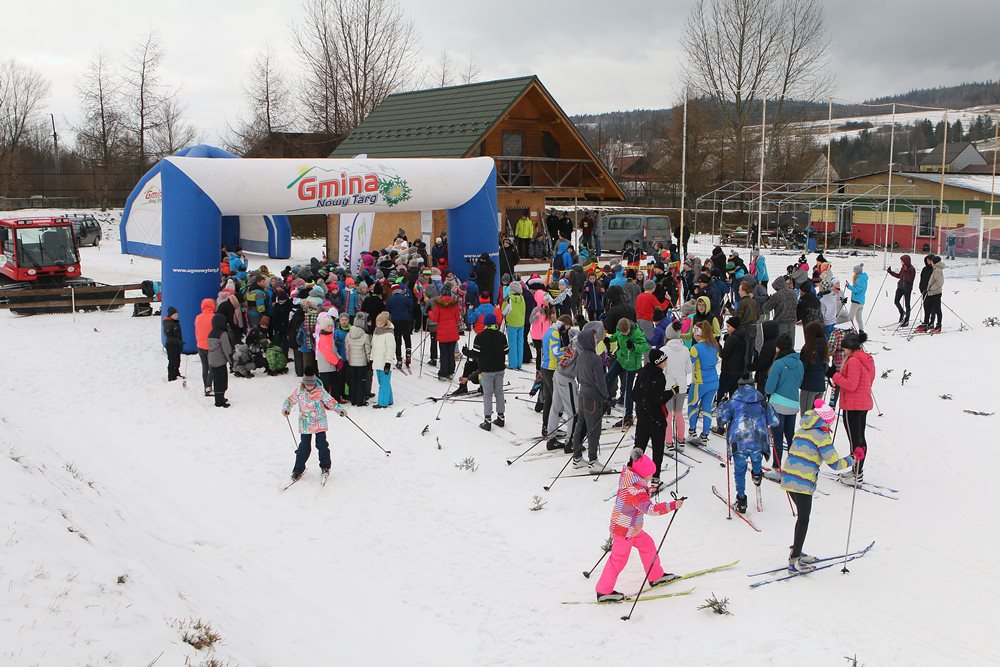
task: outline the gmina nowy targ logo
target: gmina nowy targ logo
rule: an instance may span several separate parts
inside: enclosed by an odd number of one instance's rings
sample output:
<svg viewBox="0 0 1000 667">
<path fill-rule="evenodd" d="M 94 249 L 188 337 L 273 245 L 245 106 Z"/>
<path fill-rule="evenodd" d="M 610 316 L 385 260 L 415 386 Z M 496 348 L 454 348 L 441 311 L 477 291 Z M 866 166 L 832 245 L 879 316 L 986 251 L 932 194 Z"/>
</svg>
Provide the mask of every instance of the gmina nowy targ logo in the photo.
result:
<svg viewBox="0 0 1000 667">
<path fill-rule="evenodd" d="M 380 176 L 373 173 L 351 174 L 343 172 L 330 178 L 319 178 L 311 174 L 318 167 L 311 167 L 302 170 L 299 176 L 288 185 L 288 190 L 296 186 L 298 198 L 304 202 L 309 202 L 316 207 L 343 207 L 359 205 L 377 205 L 380 194 L 386 206 L 392 207 L 410 198 L 411 192 L 406 180 L 398 176 Z"/>
</svg>

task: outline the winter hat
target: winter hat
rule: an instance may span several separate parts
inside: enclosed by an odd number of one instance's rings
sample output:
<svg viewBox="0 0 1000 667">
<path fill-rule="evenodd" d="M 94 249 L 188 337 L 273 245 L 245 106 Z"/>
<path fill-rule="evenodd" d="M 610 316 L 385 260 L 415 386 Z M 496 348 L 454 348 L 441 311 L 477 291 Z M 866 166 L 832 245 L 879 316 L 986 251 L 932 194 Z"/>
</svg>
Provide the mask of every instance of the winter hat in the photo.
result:
<svg viewBox="0 0 1000 667">
<path fill-rule="evenodd" d="M 495 326 L 497 323 L 497 321 L 494 313 L 486 313 L 483 317 L 483 323 L 484 327 Z"/>
<path fill-rule="evenodd" d="M 856 275 L 862 272 L 864 268 L 864 264 L 862 262 L 861 264 L 856 265 L 853 267 L 853 271 Z"/>
<path fill-rule="evenodd" d="M 643 284 L 643 291 L 651 291 L 655 289 L 656 285 L 654 281 L 650 280 L 646 280 Z"/>
<path fill-rule="evenodd" d="M 508 284 L 512 281 L 510 274 L 506 273 L 504 273 L 501 277 L 501 283 L 504 284 Z"/>
<path fill-rule="evenodd" d="M 833 423 L 836 418 L 836 411 L 825 403 L 822 398 L 817 398 L 814 403 L 814 411 L 822 420 L 828 424 Z"/>
<path fill-rule="evenodd" d="M 438 267 L 434 267 L 430 269 L 431 275 L 434 276 L 440 277 L 441 275 L 441 271 Z"/>
<path fill-rule="evenodd" d="M 276 290 L 276 300 L 279 302 L 285 302 L 288 298 L 288 294 L 282 289 Z"/>
<path fill-rule="evenodd" d="M 317 319 L 317 325 L 321 331 L 328 331 L 333 330 L 334 326 L 333 320 L 328 313 L 320 313 Z"/>
<path fill-rule="evenodd" d="M 642 454 L 639 458 L 633 461 L 630 466 L 635 473 L 644 478 L 654 476 L 657 467 L 648 455 Z"/>
<path fill-rule="evenodd" d="M 867 340 L 867 334 L 863 332 L 858 333 L 858 332 L 851 331 L 844 335 L 841 346 L 845 349 L 858 350 Z"/>
<path fill-rule="evenodd" d="M 519 295 L 523 293 L 523 289 L 521 283 L 515 281 L 510 284 L 509 289 L 510 294 L 517 294 Z"/>
<path fill-rule="evenodd" d="M 680 339 L 681 335 L 681 323 L 679 320 L 666 327 L 665 334 L 665 340 L 667 341 Z"/>
<path fill-rule="evenodd" d="M 388 311 L 383 311 L 377 315 L 375 321 L 375 326 L 381 328 L 385 328 L 389 323 L 390 319 L 390 315 Z"/>
<path fill-rule="evenodd" d="M 355 281 L 353 277 L 349 276 L 345 279 L 345 283 L 346 287 L 354 287 L 355 285 Z"/>
<path fill-rule="evenodd" d="M 482 304 L 490 303 L 490 295 L 488 291 L 485 290 L 480 293 L 479 298 L 479 303 Z"/>
<path fill-rule="evenodd" d="M 659 348 L 652 348 L 649 352 L 649 362 L 654 365 L 658 365 L 666 360 L 667 356 L 666 352 Z"/>
<path fill-rule="evenodd" d="M 303 371 L 303 377 L 302 381 L 303 385 L 308 386 L 314 386 L 317 382 L 316 371 L 315 367 L 310 365 L 305 367 Z"/>
<path fill-rule="evenodd" d="M 397 282 L 397 283 L 392 284 L 391 289 L 392 293 L 401 292 L 403 288 L 402 284 Z"/>
<path fill-rule="evenodd" d="M 731 326 L 735 329 L 739 329 L 742 324 L 739 317 L 733 316 L 728 318 L 726 322 L 727 325 Z"/>
<path fill-rule="evenodd" d="M 173 306 L 169 306 L 167 309 L 167 316 L 170 317 L 178 313 L 177 309 Z"/>
<path fill-rule="evenodd" d="M 636 279 L 637 275 L 637 273 L 635 269 L 628 269 L 626 272 L 626 278 L 629 279 Z"/>
<path fill-rule="evenodd" d="M 364 329 L 367 325 L 367 314 L 364 312 L 358 312 L 355 317 L 354 322 L 354 326 Z"/>
<path fill-rule="evenodd" d="M 321 302 L 325 299 L 326 295 L 326 291 L 322 286 L 316 285 L 310 290 L 309 295 L 310 298 L 315 298 Z"/>
</svg>

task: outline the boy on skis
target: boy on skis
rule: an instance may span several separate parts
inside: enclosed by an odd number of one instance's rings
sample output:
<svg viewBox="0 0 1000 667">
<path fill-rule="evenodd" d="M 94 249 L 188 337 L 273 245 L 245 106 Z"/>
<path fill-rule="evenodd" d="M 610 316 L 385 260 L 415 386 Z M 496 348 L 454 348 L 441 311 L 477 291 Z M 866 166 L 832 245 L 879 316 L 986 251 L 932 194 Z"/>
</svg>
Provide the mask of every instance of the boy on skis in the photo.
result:
<svg viewBox="0 0 1000 667">
<path fill-rule="evenodd" d="M 734 477 L 737 495 L 735 509 L 742 514 L 747 512 L 747 497 L 745 493 L 745 482 L 748 458 L 751 465 L 751 475 L 758 494 L 762 477 L 762 456 L 770 451 L 770 428 L 778 426 L 778 419 L 774 410 L 761 393 L 755 387 L 752 375 L 746 374 L 741 377 L 737 388 L 730 399 L 723 402 L 716 409 L 719 424 L 726 428 L 726 437 L 733 463 Z"/>
<path fill-rule="evenodd" d="M 491 430 L 493 424 L 499 427 L 505 427 L 505 400 L 503 387 L 505 376 L 505 359 L 509 351 L 506 337 L 498 330 L 496 319 L 492 313 L 487 313 L 483 318 L 484 329 L 474 337 L 473 349 L 469 351 L 469 357 L 477 362 L 481 386 L 483 391 L 484 421 L 480 424 L 480 428 L 487 431 Z M 492 420 L 493 401 L 496 400 L 497 418 Z"/>
<path fill-rule="evenodd" d="M 331 458 L 326 436 L 328 427 L 326 410 L 333 409 L 341 416 L 346 416 L 346 411 L 324 388 L 316 376 L 316 369 L 310 365 L 304 368 L 304 375 L 301 382 L 284 401 L 281 414 L 288 417 L 294 404 L 299 410 L 299 424 L 301 436 L 300 444 L 296 452 L 296 458 L 292 473 L 292 482 L 297 481 L 302 475 L 311 452 L 312 436 L 316 434 L 316 443 L 322 476 L 328 477 L 331 466 Z"/>
<path fill-rule="evenodd" d="M 624 600 L 624 595 L 614 589 L 618 576 L 627 563 L 633 546 L 637 549 L 651 586 L 655 587 L 676 579 L 677 575 L 664 573 L 654 541 L 643 529 L 644 514 L 659 516 L 680 509 L 684 503 L 683 499 L 653 504 L 649 496 L 649 483 L 657 468 L 652 460 L 638 449 L 633 449 L 629 464 L 624 467 L 620 476 L 617 496 L 611 518 L 610 529 L 612 536 L 612 546 L 611 553 L 596 587 L 597 602 L 618 602 Z"/>
<path fill-rule="evenodd" d="M 667 360 L 667 352 L 657 348 L 650 350 L 647 364 L 637 372 L 634 391 L 637 420 L 635 438 L 635 447 L 645 453 L 647 442 L 651 442 L 655 469 L 651 484 L 654 489 L 659 488 L 664 451 L 667 423 L 666 405 L 679 393 L 679 387 L 675 384 L 671 389 L 667 388 L 664 370 Z"/>
</svg>

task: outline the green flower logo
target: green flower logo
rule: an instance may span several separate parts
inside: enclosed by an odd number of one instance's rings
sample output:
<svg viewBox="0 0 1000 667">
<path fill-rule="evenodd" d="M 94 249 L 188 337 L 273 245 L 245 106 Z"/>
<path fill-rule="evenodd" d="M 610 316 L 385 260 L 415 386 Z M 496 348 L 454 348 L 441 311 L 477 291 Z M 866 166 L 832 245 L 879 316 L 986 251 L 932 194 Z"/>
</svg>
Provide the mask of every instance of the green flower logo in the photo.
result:
<svg viewBox="0 0 1000 667">
<path fill-rule="evenodd" d="M 406 181 L 398 175 L 390 179 L 379 179 L 379 190 L 387 205 L 391 207 L 411 198 L 411 190 Z"/>
</svg>

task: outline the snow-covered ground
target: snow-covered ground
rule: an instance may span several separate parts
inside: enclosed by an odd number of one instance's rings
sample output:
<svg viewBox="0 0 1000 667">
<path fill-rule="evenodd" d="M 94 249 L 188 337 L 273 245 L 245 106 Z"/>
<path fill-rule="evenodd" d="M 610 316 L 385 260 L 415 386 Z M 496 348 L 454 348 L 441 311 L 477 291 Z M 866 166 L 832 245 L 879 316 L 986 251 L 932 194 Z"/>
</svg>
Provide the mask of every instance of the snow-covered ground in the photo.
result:
<svg viewBox="0 0 1000 667">
<path fill-rule="evenodd" d="M 294 439 L 279 411 L 295 377 L 230 379 L 230 410 L 218 410 L 200 393 L 198 359 L 184 363 L 190 386 L 167 382 L 157 318 L 130 318 L 129 311 L 19 317 L 0 311 L 0 337 L 5 353 L 0 387 L 0 665 L 197 665 L 211 657 L 236 665 L 594 665 L 636 660 L 656 665 L 843 665 L 847 655 L 866 665 L 996 665 L 992 636 L 1000 590 L 993 559 L 1000 542 L 988 500 L 1000 456 L 994 435 L 997 417 L 966 414 L 963 409 L 995 412 L 998 328 L 983 327 L 984 317 L 1000 315 L 1000 268 L 992 264 L 979 284 L 969 263 L 948 268 L 944 302 L 975 329 L 906 341 L 876 327 L 895 320 L 891 277 L 881 288 L 869 326 L 878 372 L 892 371 L 874 385 L 881 416 L 870 414 L 868 481 L 900 489 L 898 501 L 858 492 L 851 545 L 877 544 L 844 575 L 836 568 L 751 590 L 747 573 L 784 565 L 794 520 L 778 486 L 764 483 L 764 513 L 749 513 L 762 533 L 727 515 L 709 487 L 726 485 L 725 471 L 706 456 L 679 485 L 689 500 L 677 516 L 662 552 L 667 570 L 682 573 L 739 560 L 736 568 L 688 581 L 696 590 L 688 596 L 640 603 L 628 624 L 618 620 L 628 607 L 559 604 L 593 599 L 594 579 L 581 577 L 602 554 L 616 476 L 562 478 L 545 493 L 566 457 L 530 454 L 510 466 L 505 462 L 526 448 L 513 440 L 539 434 L 539 417 L 524 398 L 532 377 L 510 370 L 506 428 L 482 432 L 479 402 L 424 403 L 446 389 L 432 373 L 394 376 L 394 410 L 350 409 L 351 417 L 393 454 L 387 458 L 349 421 L 332 417 L 333 476 L 321 489 L 315 454 L 303 482 L 280 494 L 292 466 Z M 843 553 L 852 491 L 823 479 L 805 548 L 816 555 Z M 116 242 L 82 250 L 85 275 L 112 282 L 158 277 L 158 261 L 120 256 Z M 183 625 L 200 619 L 222 635 L 214 649 L 196 650 L 182 641 Z M 719 617 L 697 607 L 712 594 L 728 598 L 733 616 Z M 635 553 L 617 588 L 637 591 L 643 572 Z M 880 257 L 867 257 L 873 298 L 882 281 Z M 317 252 L 318 242 L 293 242 L 293 253 L 300 262 Z M 658 542 L 669 518 L 647 518 L 646 528 Z M 835 258 L 835 273 L 846 277 L 857 258 Z M 774 255 L 769 271 L 779 274 L 790 259 Z M 608 457 L 619 437 L 603 439 L 601 459 Z M 464 458 L 474 456 L 478 471 L 455 469 Z M 611 460 L 616 466 L 626 459 L 627 441 Z M 529 511 L 537 494 L 546 503 L 542 511 Z M 960 324 L 946 307 L 945 329 Z"/>
</svg>

